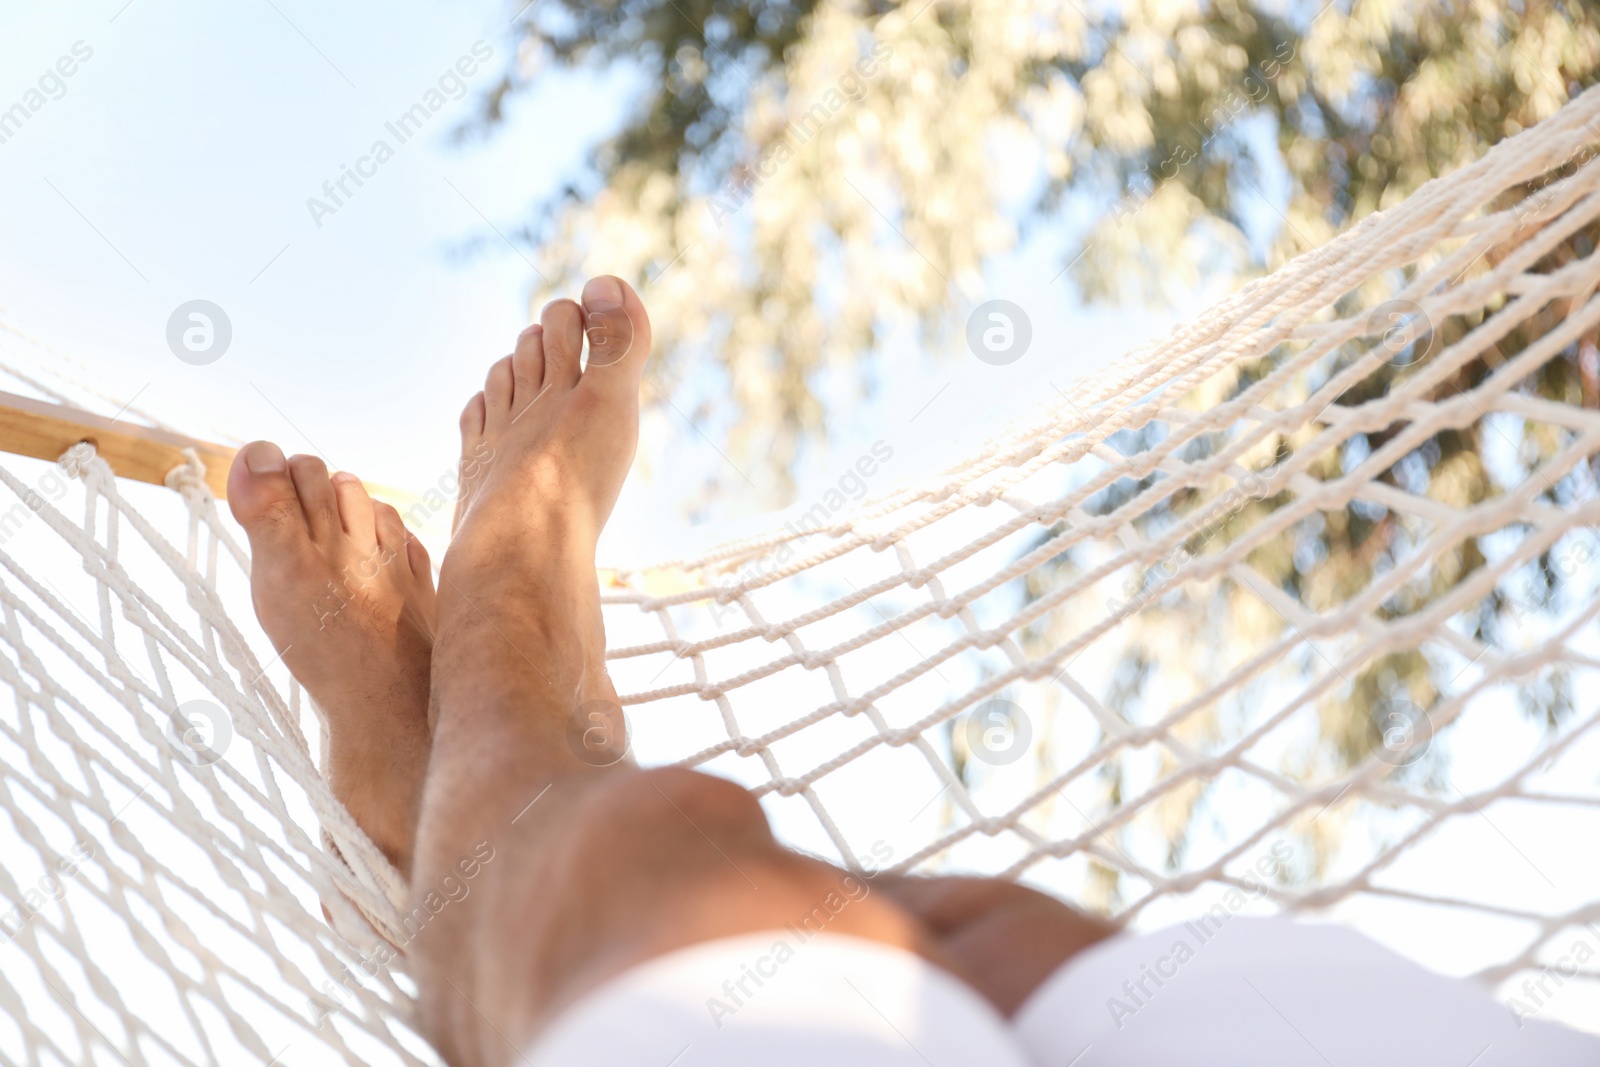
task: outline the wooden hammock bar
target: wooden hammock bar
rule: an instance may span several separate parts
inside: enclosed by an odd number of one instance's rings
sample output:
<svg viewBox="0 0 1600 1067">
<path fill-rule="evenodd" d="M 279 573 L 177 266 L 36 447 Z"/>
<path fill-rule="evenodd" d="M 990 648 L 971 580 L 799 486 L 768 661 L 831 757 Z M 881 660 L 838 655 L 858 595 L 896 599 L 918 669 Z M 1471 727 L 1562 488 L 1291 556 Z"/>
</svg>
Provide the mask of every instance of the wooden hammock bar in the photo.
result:
<svg viewBox="0 0 1600 1067">
<path fill-rule="evenodd" d="M 89 441 L 117 476 L 164 486 L 167 473 L 187 462 L 182 450 L 192 448 L 206 466 L 206 483 L 218 499 L 226 498 L 226 478 L 236 449 L 186 437 L 169 431 L 127 423 L 61 405 L 0 391 L 0 451 L 51 461 L 59 459 L 72 445 Z"/>
</svg>

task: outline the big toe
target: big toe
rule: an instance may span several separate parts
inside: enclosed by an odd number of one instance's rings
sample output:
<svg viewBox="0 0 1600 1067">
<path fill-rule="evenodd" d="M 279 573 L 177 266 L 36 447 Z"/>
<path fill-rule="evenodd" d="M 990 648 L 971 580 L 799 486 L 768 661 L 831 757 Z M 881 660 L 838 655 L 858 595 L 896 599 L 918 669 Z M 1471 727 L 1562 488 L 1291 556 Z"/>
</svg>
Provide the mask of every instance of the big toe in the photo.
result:
<svg viewBox="0 0 1600 1067">
<path fill-rule="evenodd" d="M 620 371 L 638 373 L 649 353 L 651 342 L 650 322 L 642 302 L 633 288 L 620 278 L 612 275 L 601 275 L 589 280 L 583 289 L 582 298 L 589 349 L 585 372 L 605 371 L 598 377 L 606 379 L 627 379 Z"/>
<path fill-rule="evenodd" d="M 235 457 L 228 479 L 228 503 L 235 518 L 245 530 L 255 551 L 260 552 L 307 539 L 308 529 L 285 454 L 274 443 L 257 440 L 243 447 Z"/>
</svg>

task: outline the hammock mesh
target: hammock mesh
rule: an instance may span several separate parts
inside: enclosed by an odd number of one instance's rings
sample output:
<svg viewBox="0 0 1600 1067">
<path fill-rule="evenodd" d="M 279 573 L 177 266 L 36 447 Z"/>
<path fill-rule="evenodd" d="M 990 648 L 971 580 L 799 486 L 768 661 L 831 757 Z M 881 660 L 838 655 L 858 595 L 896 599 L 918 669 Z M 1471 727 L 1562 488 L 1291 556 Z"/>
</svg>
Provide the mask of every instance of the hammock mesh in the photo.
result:
<svg viewBox="0 0 1600 1067">
<path fill-rule="evenodd" d="M 1140 927 L 1222 910 L 1292 909 L 1351 921 L 1444 971 L 1475 976 L 1514 997 L 1526 978 L 1560 967 L 1551 1017 L 1581 1018 L 1600 984 L 1595 964 L 1569 965 L 1577 941 L 1600 947 L 1600 769 L 1595 482 L 1600 441 L 1600 263 L 1591 255 L 1600 216 L 1600 95 L 1589 91 L 1549 120 L 1237 293 L 1163 340 L 1136 351 L 945 475 L 857 507 L 826 496 L 775 533 L 660 566 L 604 574 L 609 656 L 639 761 L 703 767 L 754 789 L 789 843 L 857 869 L 1003 872 Z M 376 949 L 408 940 L 406 887 L 339 805 L 320 775 L 323 726 L 253 623 L 242 547 L 193 466 L 173 471 L 168 488 L 124 484 L 83 444 L 54 464 L 7 458 L 0 470 L 0 945 L 0 1061 L 19 1063 L 436 1063 L 414 1031 L 405 961 L 374 962 Z M 49 393 L 21 367 L 27 338 L 0 336 L 9 373 Z"/>
</svg>

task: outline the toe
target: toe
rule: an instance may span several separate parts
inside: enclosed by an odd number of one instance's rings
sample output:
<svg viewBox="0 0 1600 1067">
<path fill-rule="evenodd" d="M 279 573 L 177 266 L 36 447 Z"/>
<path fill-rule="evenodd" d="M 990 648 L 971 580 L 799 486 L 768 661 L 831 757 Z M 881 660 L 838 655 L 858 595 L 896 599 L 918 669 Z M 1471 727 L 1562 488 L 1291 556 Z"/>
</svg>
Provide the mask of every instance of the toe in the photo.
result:
<svg viewBox="0 0 1600 1067">
<path fill-rule="evenodd" d="M 419 614 L 419 621 L 431 632 L 435 616 L 433 605 L 434 589 L 431 562 L 423 543 L 407 529 L 399 512 L 393 506 L 380 502 L 375 505 L 375 525 L 383 564 L 406 583 L 405 590 L 408 601 Z"/>
<path fill-rule="evenodd" d="M 497 361 L 491 367 L 487 376 L 483 393 L 485 400 L 487 426 L 492 427 L 507 416 L 510 410 L 514 391 L 513 357 L 508 355 Z"/>
<path fill-rule="evenodd" d="M 398 510 L 388 503 L 376 502 L 374 506 L 374 525 L 377 542 L 385 549 L 397 552 L 404 544 L 407 538 L 407 531 Z"/>
<path fill-rule="evenodd" d="M 374 548 L 377 544 L 374 523 L 374 503 L 359 478 L 351 473 L 341 471 L 332 475 L 331 479 L 342 528 L 345 534 L 361 548 Z"/>
<path fill-rule="evenodd" d="M 541 314 L 545 360 L 544 380 L 547 385 L 557 389 L 569 389 L 579 380 L 583 338 L 584 316 L 582 308 L 573 300 L 561 299 L 546 305 Z"/>
<path fill-rule="evenodd" d="M 485 431 L 486 417 L 486 409 L 485 394 L 480 391 L 469 400 L 461 413 L 459 424 L 463 442 L 463 452 L 467 451 L 469 446 L 482 437 Z"/>
<path fill-rule="evenodd" d="M 415 540 L 409 533 L 398 511 L 391 505 L 379 502 L 374 505 L 374 525 L 377 543 L 382 550 L 385 559 L 409 560 L 407 553 L 408 542 Z"/>
<path fill-rule="evenodd" d="M 544 384 L 545 362 L 542 324 L 533 324 L 525 329 L 519 336 L 513 358 L 513 418 L 518 417 L 534 403 L 540 395 Z"/>
<path fill-rule="evenodd" d="M 312 539 L 319 542 L 330 542 L 343 534 L 336 495 L 325 464 L 319 457 L 305 455 L 295 455 L 288 460 L 289 469 Z"/>
<path fill-rule="evenodd" d="M 405 545 L 405 549 L 411 573 L 417 578 L 426 582 L 431 588 L 432 578 L 431 561 L 426 549 L 420 540 L 415 537 L 409 537 Z"/>
<path fill-rule="evenodd" d="M 259 554 L 306 540 L 308 529 L 297 493 L 283 452 L 274 443 L 257 441 L 244 446 L 235 457 L 228 479 L 228 503 L 235 518 L 245 530 L 255 553 Z"/>
<path fill-rule="evenodd" d="M 608 370 L 629 371 L 635 381 L 648 356 L 652 342 L 650 322 L 641 300 L 631 286 L 617 276 L 603 275 L 592 279 L 583 287 L 582 300 L 586 314 L 589 355 L 584 371 Z M 621 373 L 606 373 L 602 378 L 612 380 L 624 377 Z"/>
</svg>

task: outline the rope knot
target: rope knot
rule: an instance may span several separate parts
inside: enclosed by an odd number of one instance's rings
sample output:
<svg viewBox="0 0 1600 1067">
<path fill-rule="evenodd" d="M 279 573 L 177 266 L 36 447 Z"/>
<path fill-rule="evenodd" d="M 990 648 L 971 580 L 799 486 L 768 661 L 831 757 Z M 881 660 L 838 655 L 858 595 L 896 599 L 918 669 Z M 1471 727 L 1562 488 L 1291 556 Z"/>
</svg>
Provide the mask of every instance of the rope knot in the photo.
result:
<svg viewBox="0 0 1600 1067">
<path fill-rule="evenodd" d="M 77 479 L 87 478 L 91 465 L 97 454 L 93 444 L 83 441 L 72 445 L 56 462 L 69 477 Z"/>
<path fill-rule="evenodd" d="M 188 499 L 209 495 L 210 491 L 206 481 L 206 466 L 193 448 L 186 448 L 182 450 L 186 461 L 175 467 L 166 474 L 164 482 L 167 487 L 175 490 Z"/>
</svg>

